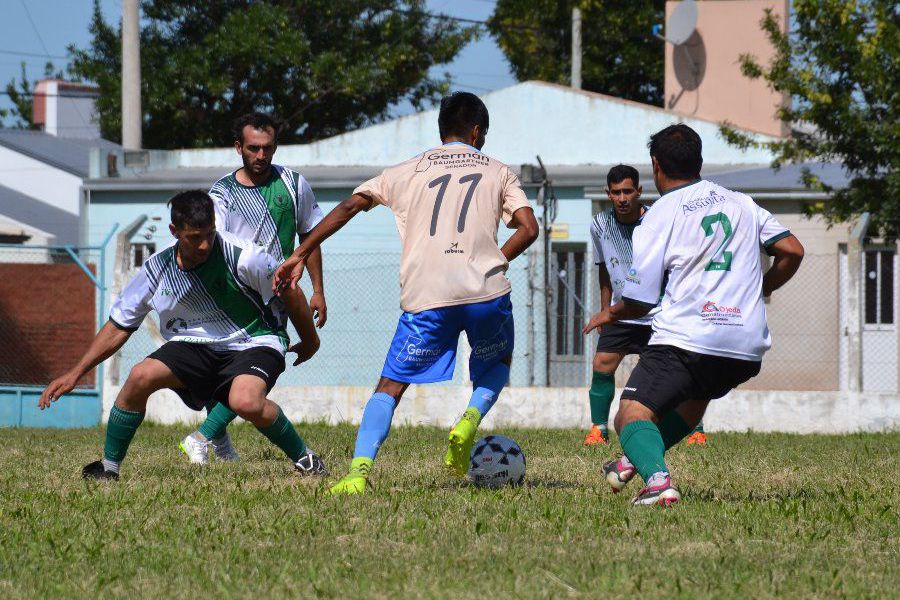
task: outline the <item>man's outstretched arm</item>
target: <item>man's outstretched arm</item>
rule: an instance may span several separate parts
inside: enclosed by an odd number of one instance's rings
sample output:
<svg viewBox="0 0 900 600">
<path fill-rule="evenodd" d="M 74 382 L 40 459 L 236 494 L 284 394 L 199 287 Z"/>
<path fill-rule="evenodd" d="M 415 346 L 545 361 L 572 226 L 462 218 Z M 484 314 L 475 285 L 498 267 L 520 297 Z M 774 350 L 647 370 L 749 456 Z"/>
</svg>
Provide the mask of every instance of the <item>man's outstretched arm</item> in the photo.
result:
<svg viewBox="0 0 900 600">
<path fill-rule="evenodd" d="M 76 366 L 61 376 L 53 380 L 42 393 L 39 402 L 39 406 L 42 410 L 48 407 L 62 396 L 72 391 L 80 379 L 91 370 L 119 350 L 132 335 L 133 331 L 121 328 L 109 320 L 98 332 L 88 349 Z"/>
<path fill-rule="evenodd" d="M 539 227 L 532 208 L 528 207 L 522 207 L 515 211 L 512 216 L 509 226 L 516 229 L 512 236 L 502 246 L 501 251 L 509 262 L 521 254 L 538 238 L 539 232 Z"/>
<path fill-rule="evenodd" d="M 329 237 L 338 231 L 358 213 L 371 208 L 373 201 L 367 197 L 360 194 L 354 194 L 338 205 L 325 216 L 323 220 L 306 235 L 301 243 L 287 260 L 278 267 L 272 280 L 273 288 L 277 293 L 286 287 L 295 287 L 303 272 L 305 262 L 313 250 L 317 248 Z"/>
</svg>

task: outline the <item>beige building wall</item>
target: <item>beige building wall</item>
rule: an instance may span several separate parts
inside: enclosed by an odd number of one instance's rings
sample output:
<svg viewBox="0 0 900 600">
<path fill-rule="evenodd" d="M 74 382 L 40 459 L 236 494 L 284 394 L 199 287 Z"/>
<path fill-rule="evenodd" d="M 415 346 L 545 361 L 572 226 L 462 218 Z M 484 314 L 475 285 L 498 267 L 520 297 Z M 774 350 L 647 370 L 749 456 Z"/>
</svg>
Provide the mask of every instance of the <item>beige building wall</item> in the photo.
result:
<svg viewBox="0 0 900 600">
<path fill-rule="evenodd" d="M 681 115 L 722 122 L 727 121 L 740 128 L 775 136 L 785 136 L 790 132 L 775 116 L 776 107 L 788 101 L 787 97 L 768 88 L 764 80 L 750 80 L 740 72 L 740 56 L 745 53 L 755 56 L 761 64 L 767 65 L 775 53 L 760 26 L 766 8 L 771 8 L 780 18 L 785 30 L 787 26 L 788 0 L 702 0 L 697 2 L 698 18 L 695 32 L 685 43 L 677 46 L 665 43 L 665 107 Z M 667 22 L 674 9 L 681 2 L 666 2 Z"/>
<path fill-rule="evenodd" d="M 767 306 L 768 322 L 773 342 L 772 349 L 765 355 L 760 375 L 740 388 L 752 390 L 839 390 L 840 364 L 840 337 L 842 333 L 840 318 L 841 292 L 840 288 L 839 245 L 848 242 L 849 226 L 840 225 L 830 228 L 819 218 L 808 219 L 802 215 L 802 203 L 798 201 L 773 200 L 758 203 L 771 212 L 799 238 L 805 249 L 804 260 L 796 276 L 781 289 L 775 292 Z"/>
</svg>

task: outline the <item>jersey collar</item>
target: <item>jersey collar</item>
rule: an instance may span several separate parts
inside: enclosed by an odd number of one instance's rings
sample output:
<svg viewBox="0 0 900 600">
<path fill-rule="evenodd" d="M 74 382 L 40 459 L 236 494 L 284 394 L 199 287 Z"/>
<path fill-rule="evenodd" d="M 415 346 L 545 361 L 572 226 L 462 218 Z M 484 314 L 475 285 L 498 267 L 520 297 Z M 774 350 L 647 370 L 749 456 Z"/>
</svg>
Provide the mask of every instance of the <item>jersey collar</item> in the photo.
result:
<svg viewBox="0 0 900 600">
<path fill-rule="evenodd" d="M 668 190 L 659 196 L 661 198 L 666 195 L 671 193 L 694 185 L 703 181 L 702 178 L 697 178 L 697 179 L 688 183 L 677 186 Z"/>
<path fill-rule="evenodd" d="M 471 149 L 476 152 L 481 153 L 481 151 L 474 147 L 470 145 L 460 141 L 453 141 L 446 143 L 442 144 L 442 146 L 455 145 L 462 145 L 467 147 Z"/>
</svg>

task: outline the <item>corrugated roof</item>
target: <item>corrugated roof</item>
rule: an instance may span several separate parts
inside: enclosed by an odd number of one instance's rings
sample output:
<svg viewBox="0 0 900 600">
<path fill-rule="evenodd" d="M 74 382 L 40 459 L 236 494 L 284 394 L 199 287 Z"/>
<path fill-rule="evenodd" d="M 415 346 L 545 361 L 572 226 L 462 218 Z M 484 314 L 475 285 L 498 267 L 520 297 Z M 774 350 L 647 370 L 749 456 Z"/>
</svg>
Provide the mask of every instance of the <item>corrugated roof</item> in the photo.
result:
<svg viewBox="0 0 900 600">
<path fill-rule="evenodd" d="M 59 245 L 72 244 L 78 244 L 79 221 L 77 216 L 36 199 L 4 186 L 0 186 L 0 214 L 33 227 L 54 235 L 53 244 Z"/>
<path fill-rule="evenodd" d="M 90 150 L 96 147 L 107 149 L 120 149 L 120 145 L 104 139 L 90 139 L 62 138 L 37 131 L 9 129 L 0 129 L 0 145 L 60 169 L 81 177 L 89 176 Z"/>
</svg>

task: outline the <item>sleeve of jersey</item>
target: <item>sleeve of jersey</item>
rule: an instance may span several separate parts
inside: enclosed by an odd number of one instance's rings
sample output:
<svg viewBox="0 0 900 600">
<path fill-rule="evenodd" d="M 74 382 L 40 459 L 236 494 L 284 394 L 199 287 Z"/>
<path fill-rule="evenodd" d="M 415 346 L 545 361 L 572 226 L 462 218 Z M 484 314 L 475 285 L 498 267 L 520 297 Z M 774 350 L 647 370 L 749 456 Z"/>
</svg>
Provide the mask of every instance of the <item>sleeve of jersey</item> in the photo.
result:
<svg viewBox="0 0 900 600">
<path fill-rule="evenodd" d="M 759 242 L 768 254 L 770 247 L 778 241 L 790 235 L 790 231 L 777 221 L 773 215 L 768 211 L 757 205 L 756 206 L 758 215 L 759 229 Z"/>
<path fill-rule="evenodd" d="M 154 289 L 143 267 L 134 278 L 127 284 L 113 304 L 110 310 L 109 319 L 116 326 L 124 330 L 133 331 L 137 329 L 151 309 L 151 301 Z"/>
<path fill-rule="evenodd" d="M 279 261 L 269 254 L 255 247 L 244 247 L 238 262 L 238 276 L 244 284 L 260 294 L 264 304 L 268 305 L 276 297 L 272 290 L 272 280 L 275 271 L 279 265 Z"/>
<path fill-rule="evenodd" d="M 601 247 L 599 241 L 600 237 L 600 233 L 598 228 L 596 222 L 592 222 L 590 229 L 594 260 L 595 264 L 599 265 L 604 262 L 604 259 Z"/>
<path fill-rule="evenodd" d="M 390 207 L 391 201 L 386 178 L 384 171 L 381 174 L 365 182 L 353 190 L 353 194 L 358 194 L 366 197 L 370 199 L 375 203 Z"/>
<path fill-rule="evenodd" d="M 298 204 L 299 208 L 297 216 L 297 231 L 302 235 L 310 232 L 324 217 L 323 213 L 316 200 L 313 190 L 305 178 L 298 174 L 299 181 L 298 184 Z"/>
<path fill-rule="evenodd" d="M 521 208 L 530 207 L 530 202 L 521 187 L 518 177 L 507 168 L 503 192 L 502 216 L 504 223 L 508 226 L 512 220 L 513 214 Z"/>
<path fill-rule="evenodd" d="M 659 304 L 665 273 L 665 257 L 666 243 L 659 241 L 667 239 L 645 223 L 635 229 L 633 236 L 633 256 L 632 267 L 627 274 L 622 296 L 624 300 L 638 304 L 648 308 L 654 307 Z"/>
<path fill-rule="evenodd" d="M 227 204 L 219 189 L 215 186 L 208 191 L 213 203 L 216 227 L 218 231 L 228 231 L 228 224 L 227 217 L 228 215 Z"/>
</svg>

